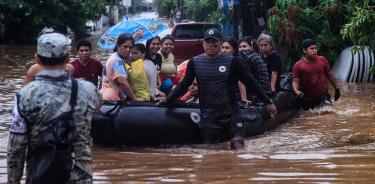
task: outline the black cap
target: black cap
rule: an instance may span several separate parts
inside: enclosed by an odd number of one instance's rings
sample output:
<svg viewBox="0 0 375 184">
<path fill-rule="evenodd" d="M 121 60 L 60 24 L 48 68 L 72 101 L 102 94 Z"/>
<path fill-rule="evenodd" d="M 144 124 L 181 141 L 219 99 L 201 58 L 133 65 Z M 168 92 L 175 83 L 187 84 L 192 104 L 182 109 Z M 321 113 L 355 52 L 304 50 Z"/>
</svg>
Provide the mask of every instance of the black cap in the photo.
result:
<svg viewBox="0 0 375 184">
<path fill-rule="evenodd" d="M 312 45 L 316 45 L 316 42 L 314 40 L 310 39 L 306 39 L 302 41 L 302 48 L 305 49 L 306 49 Z"/>
<path fill-rule="evenodd" d="M 214 28 L 209 28 L 211 29 L 207 29 L 204 34 L 204 38 L 202 39 L 206 40 L 208 38 L 212 38 L 216 40 L 220 41 L 222 40 L 222 36 L 219 30 L 218 30 Z"/>
</svg>

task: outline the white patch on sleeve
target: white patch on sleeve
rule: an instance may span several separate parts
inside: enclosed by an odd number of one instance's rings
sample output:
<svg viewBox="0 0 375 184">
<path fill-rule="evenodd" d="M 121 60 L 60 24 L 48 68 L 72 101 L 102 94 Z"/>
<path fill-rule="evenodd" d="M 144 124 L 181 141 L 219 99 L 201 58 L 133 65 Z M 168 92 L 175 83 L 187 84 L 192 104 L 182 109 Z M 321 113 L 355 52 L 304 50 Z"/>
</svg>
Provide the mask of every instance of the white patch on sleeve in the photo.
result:
<svg viewBox="0 0 375 184">
<path fill-rule="evenodd" d="M 25 134 L 27 131 L 27 123 L 25 119 L 19 114 L 18 108 L 17 97 L 15 96 L 13 112 L 12 113 L 12 120 L 10 128 L 10 132 L 14 133 Z"/>
</svg>

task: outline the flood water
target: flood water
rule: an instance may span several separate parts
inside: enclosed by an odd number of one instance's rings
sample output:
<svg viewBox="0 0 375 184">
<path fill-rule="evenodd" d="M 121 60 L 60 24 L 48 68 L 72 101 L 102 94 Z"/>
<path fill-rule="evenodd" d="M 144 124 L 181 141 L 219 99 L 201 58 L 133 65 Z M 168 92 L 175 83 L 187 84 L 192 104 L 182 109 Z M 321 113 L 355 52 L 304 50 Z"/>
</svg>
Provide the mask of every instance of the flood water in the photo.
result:
<svg viewBox="0 0 375 184">
<path fill-rule="evenodd" d="M 246 139 L 246 150 L 232 151 L 224 149 L 208 149 L 184 147 L 163 149 L 159 148 L 124 148 L 120 149 L 94 148 L 93 155 L 94 183 L 246 183 L 375 183 L 375 84 L 353 84 L 341 83 L 342 98 L 332 106 L 326 107 L 312 111 L 302 111 L 286 123 L 263 135 Z M 21 86 L 27 68 L 34 63 L 33 57 L 36 47 L 24 45 L 10 46 L 0 45 L 0 183 L 6 182 L 6 154 L 9 125 L 13 103 L 13 96 Z M 100 60 L 104 61 L 110 53 L 94 48 L 93 55 Z M 73 57 L 76 57 L 76 53 L 72 52 Z"/>
</svg>

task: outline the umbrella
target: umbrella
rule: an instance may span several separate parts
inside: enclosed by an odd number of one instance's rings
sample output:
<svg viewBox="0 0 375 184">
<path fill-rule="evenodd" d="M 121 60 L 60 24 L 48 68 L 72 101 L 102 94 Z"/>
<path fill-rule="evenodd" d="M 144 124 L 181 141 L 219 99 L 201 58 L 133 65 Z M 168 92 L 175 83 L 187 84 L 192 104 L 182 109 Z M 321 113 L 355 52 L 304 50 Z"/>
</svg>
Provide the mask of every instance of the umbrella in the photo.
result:
<svg viewBox="0 0 375 184">
<path fill-rule="evenodd" d="M 116 46 L 117 39 L 120 34 L 127 34 L 132 35 L 136 43 L 145 43 L 147 39 L 149 39 L 158 35 L 162 32 L 168 28 L 168 26 L 155 19 L 140 18 L 140 19 L 124 17 L 123 21 L 120 22 L 110 28 L 102 35 L 97 43 L 101 49 L 112 49 Z"/>
</svg>

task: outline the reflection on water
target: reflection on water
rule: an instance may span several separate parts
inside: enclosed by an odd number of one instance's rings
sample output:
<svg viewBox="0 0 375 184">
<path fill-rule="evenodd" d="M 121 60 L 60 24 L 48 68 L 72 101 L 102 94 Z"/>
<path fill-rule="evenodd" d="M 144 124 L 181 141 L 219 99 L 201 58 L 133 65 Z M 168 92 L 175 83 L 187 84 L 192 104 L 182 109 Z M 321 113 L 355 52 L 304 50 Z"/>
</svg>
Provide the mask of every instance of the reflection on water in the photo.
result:
<svg viewBox="0 0 375 184">
<path fill-rule="evenodd" d="M 214 150 L 183 147 L 166 149 L 148 148 L 107 149 L 103 148 L 94 148 L 94 159 L 93 163 L 95 183 L 123 183 L 123 181 L 161 183 L 293 183 L 373 183 L 375 179 L 375 132 L 375 101 L 375 84 L 342 84 L 342 98 L 332 106 L 328 106 L 317 110 L 300 112 L 295 117 L 276 129 L 254 138 L 246 139 L 246 150 L 234 151 L 219 149 Z M 26 71 L 34 62 L 33 57 L 35 46 L 0 46 L 0 149 L 0 183 L 6 181 L 6 149 L 13 95 L 20 87 Z M 95 47 L 93 53 L 99 60 L 104 61 L 111 52 L 100 51 Z M 73 50 L 72 58 L 78 57 Z"/>
</svg>

